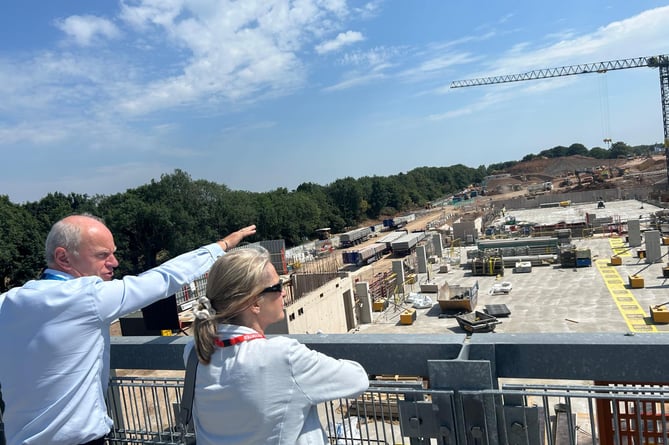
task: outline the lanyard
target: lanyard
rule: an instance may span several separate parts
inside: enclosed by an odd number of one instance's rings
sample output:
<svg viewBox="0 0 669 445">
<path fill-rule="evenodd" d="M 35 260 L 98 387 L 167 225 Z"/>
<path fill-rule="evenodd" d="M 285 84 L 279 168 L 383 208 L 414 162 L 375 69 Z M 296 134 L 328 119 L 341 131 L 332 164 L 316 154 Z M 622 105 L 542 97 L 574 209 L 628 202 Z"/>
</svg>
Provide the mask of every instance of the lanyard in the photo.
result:
<svg viewBox="0 0 669 445">
<path fill-rule="evenodd" d="M 247 341 L 249 341 L 261 338 L 265 338 L 264 334 L 256 333 L 249 333 L 251 334 L 246 334 L 230 338 L 230 339 L 221 340 L 217 338 L 214 343 L 221 348 L 234 345 Z"/>
<path fill-rule="evenodd" d="M 45 272 L 41 274 L 40 279 L 52 280 L 67 281 L 68 281 L 68 278 L 61 275 L 52 274 L 52 273 Z"/>
</svg>

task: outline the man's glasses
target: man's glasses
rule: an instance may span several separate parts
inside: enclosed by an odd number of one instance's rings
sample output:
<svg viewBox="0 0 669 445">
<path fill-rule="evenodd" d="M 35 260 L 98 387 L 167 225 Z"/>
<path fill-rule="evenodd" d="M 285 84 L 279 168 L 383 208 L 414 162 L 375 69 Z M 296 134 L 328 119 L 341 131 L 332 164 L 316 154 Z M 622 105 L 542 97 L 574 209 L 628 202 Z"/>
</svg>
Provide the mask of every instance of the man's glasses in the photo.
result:
<svg viewBox="0 0 669 445">
<path fill-rule="evenodd" d="M 278 283 L 272 286 L 265 288 L 261 293 L 261 294 L 268 293 L 277 292 L 281 292 L 283 289 L 283 282 L 281 279 Z"/>
</svg>

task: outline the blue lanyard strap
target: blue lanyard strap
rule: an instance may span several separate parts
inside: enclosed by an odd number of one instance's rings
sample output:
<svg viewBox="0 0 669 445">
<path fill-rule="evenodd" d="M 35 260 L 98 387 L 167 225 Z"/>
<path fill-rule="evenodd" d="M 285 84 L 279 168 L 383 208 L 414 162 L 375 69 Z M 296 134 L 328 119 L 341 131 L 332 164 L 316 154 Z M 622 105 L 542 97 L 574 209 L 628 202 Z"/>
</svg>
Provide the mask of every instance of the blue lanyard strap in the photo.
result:
<svg viewBox="0 0 669 445">
<path fill-rule="evenodd" d="M 41 274 L 40 279 L 51 280 L 67 281 L 69 279 L 66 277 L 46 272 L 45 272 Z"/>
</svg>

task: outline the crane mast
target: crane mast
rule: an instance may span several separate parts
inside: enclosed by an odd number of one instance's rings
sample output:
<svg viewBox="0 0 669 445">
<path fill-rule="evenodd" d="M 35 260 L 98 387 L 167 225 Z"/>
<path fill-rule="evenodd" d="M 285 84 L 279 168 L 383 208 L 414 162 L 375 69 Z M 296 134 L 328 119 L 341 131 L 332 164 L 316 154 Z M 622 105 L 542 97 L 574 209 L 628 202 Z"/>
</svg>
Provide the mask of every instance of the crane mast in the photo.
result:
<svg viewBox="0 0 669 445">
<path fill-rule="evenodd" d="M 661 101 L 663 120 L 665 165 L 667 170 L 667 185 L 669 189 L 669 55 L 659 55 L 657 56 L 641 57 L 559 67 L 535 70 L 523 73 L 452 81 L 450 88 L 457 88 L 523 81 L 592 73 L 603 73 L 610 71 L 642 67 L 659 68 Z"/>
</svg>

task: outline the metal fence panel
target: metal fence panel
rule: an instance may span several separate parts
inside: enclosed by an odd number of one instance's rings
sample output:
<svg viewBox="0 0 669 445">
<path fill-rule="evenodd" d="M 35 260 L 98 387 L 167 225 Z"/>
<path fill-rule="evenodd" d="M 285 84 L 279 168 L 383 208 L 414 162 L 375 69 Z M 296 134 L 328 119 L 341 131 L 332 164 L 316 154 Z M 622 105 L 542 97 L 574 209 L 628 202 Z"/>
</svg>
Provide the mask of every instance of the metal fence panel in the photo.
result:
<svg viewBox="0 0 669 445">
<path fill-rule="evenodd" d="M 420 382 L 381 382 L 371 382 L 370 389 L 358 398 L 342 398 L 318 406 L 320 418 L 332 445 L 401 444 L 509 444 L 544 445 L 609 444 L 613 445 L 658 444 L 669 445 L 669 428 L 667 424 L 667 412 L 669 408 L 669 387 L 642 385 L 530 385 L 507 384 L 498 389 L 450 391 L 423 389 Z M 115 377 L 111 380 L 108 397 L 109 413 L 116 424 L 107 441 L 111 444 L 140 444 L 180 445 L 181 438 L 176 426 L 183 382 L 182 378 Z M 458 443 L 455 433 L 457 423 L 467 426 L 466 437 Z M 483 414 L 493 411 L 496 424 Z M 457 410 L 457 400 L 464 401 L 462 411 Z"/>
</svg>

